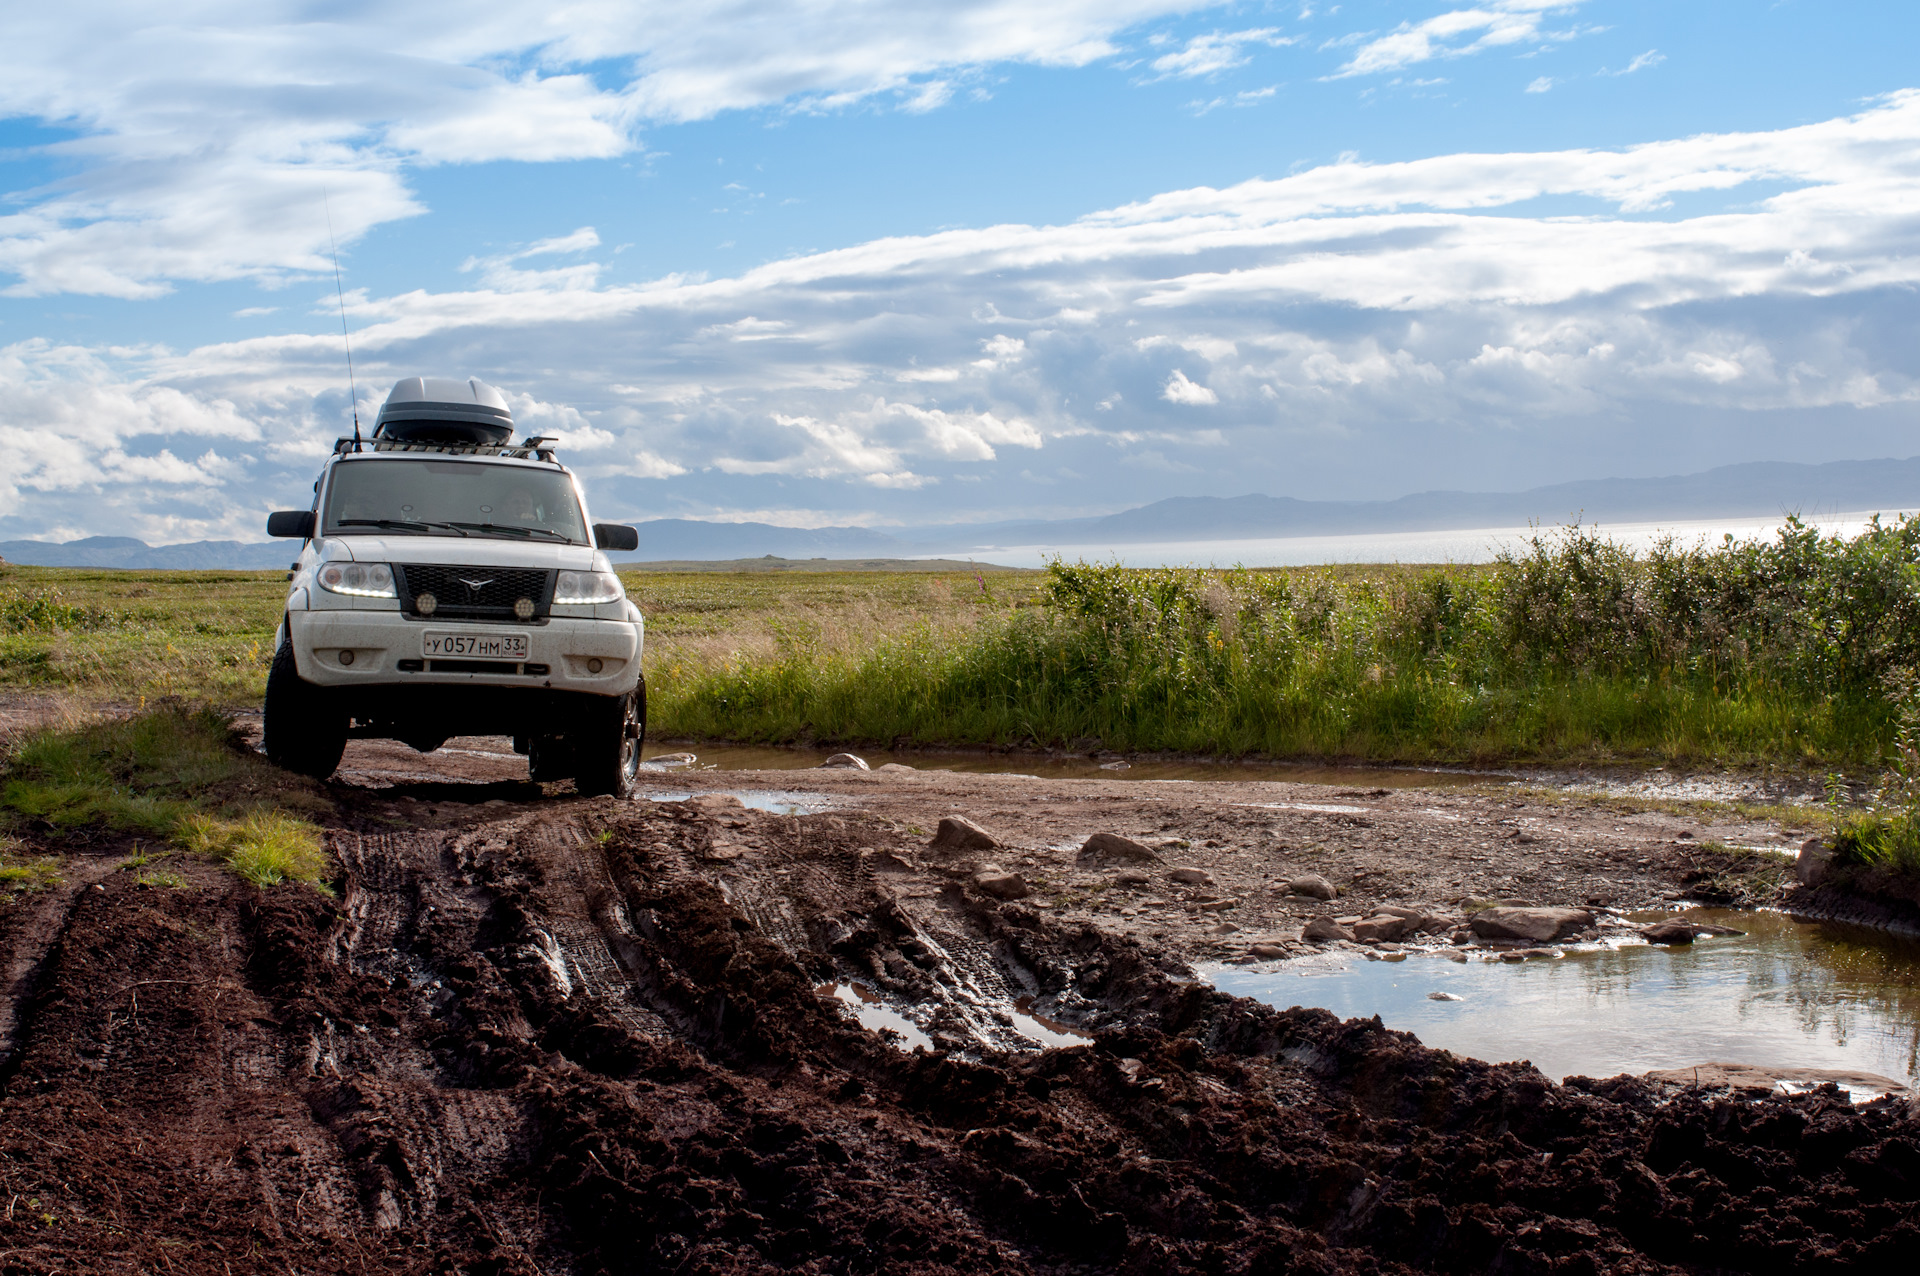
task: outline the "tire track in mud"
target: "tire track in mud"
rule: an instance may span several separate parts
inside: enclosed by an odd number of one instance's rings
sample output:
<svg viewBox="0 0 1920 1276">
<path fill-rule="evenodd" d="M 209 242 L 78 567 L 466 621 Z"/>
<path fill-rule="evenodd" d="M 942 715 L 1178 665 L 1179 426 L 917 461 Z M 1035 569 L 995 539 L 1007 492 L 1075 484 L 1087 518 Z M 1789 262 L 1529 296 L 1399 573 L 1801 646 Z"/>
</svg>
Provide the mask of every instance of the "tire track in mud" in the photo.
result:
<svg viewBox="0 0 1920 1276">
<path fill-rule="evenodd" d="M 8 998 L 20 1051 L 0 1086 L 0 1270 L 402 1272 L 1152 1272 L 1868 1270 L 1910 1258 L 1920 1227 L 1920 1127 L 1897 1100 L 1854 1109 L 1833 1093 L 1756 1101 L 1675 1091 L 1631 1078 L 1553 1086 L 1525 1065 L 1488 1065 L 1423 1049 L 1410 1036 L 1312 1011 L 1274 1012 L 1193 983 L 1177 960 L 1131 939 L 985 897 L 886 819 L 857 812 L 776 816 L 709 799 L 672 803 L 563 799 L 467 811 L 433 824 L 345 788 L 330 845 L 342 869 L 337 901 L 291 886 L 262 893 L 193 862 L 185 890 L 139 889 L 122 873 L 73 894 L 63 922 L 8 920 L 8 970 L 39 951 L 30 1006 Z M 940 1049 L 908 1053 L 852 1023 L 816 985 L 857 979 L 919 1018 Z M 999 1015 L 1017 996 L 1032 996 L 1095 1033 L 1086 1048 L 1037 1051 Z"/>
</svg>

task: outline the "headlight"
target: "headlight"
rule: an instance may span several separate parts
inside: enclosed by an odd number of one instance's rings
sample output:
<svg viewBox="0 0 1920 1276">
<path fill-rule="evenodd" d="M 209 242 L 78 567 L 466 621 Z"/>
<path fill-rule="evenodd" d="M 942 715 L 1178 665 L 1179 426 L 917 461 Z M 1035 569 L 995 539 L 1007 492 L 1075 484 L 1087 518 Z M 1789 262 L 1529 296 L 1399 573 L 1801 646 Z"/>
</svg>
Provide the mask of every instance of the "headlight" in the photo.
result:
<svg viewBox="0 0 1920 1276">
<path fill-rule="evenodd" d="M 363 597 L 397 597 L 393 574 L 389 565 L 333 562 L 322 566 L 317 574 L 317 581 L 321 588 L 339 594 Z"/>
<path fill-rule="evenodd" d="M 616 601 L 624 596 L 622 587 L 617 576 L 611 573 L 560 571 L 557 576 L 553 603 L 559 605 L 596 604 Z"/>
</svg>

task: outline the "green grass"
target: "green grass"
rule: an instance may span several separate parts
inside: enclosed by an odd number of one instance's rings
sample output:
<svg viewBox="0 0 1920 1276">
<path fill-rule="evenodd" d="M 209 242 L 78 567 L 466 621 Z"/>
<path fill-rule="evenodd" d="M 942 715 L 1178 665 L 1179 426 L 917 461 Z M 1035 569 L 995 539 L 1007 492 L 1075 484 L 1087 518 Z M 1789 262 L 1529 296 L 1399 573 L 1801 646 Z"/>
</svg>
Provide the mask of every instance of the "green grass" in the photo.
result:
<svg viewBox="0 0 1920 1276">
<path fill-rule="evenodd" d="M 1638 556 L 1577 529 L 1539 538 L 1524 552 L 1487 567 L 1265 571 L 1147 570 L 1058 563 L 1022 598 L 980 603 L 971 617 L 930 617 L 850 645 L 795 625 L 775 632 L 767 649 L 652 667 L 648 686 L 655 735 L 759 741 L 1094 747 L 1234 756 L 1335 757 L 1404 762 L 1651 762 L 1876 767 L 1891 736 L 1898 698 L 1888 679 L 1920 664 L 1920 519 L 1877 528 L 1848 543 L 1791 524 L 1776 541 L 1691 549 L 1668 544 Z"/>
<path fill-rule="evenodd" d="M 59 864 L 56 858 L 26 854 L 20 845 L 11 838 L 0 838 L 0 891 L 10 896 L 25 891 L 35 891 L 47 889 L 60 881 Z"/>
<path fill-rule="evenodd" d="M 318 827 L 303 817 L 326 806 L 314 785 L 270 766 L 235 738 L 228 718 L 212 709 L 169 702 L 127 717 L 105 717 L 78 728 L 40 730 L 17 742 L 0 773 L 0 815 L 17 830 L 41 830 L 49 844 L 80 830 L 100 829 L 153 836 L 189 852 L 220 860 L 240 876 L 262 887 L 292 881 L 321 885 L 329 873 Z M 121 867 L 143 869 L 156 856 L 136 850 Z"/>
</svg>

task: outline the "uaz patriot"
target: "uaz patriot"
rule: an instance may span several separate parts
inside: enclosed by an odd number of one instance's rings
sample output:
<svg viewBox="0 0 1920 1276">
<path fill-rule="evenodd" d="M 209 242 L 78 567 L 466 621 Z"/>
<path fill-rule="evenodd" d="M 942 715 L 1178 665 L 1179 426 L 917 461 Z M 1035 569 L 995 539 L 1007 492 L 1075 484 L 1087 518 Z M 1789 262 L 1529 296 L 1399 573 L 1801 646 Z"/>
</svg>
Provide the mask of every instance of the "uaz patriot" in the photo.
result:
<svg viewBox="0 0 1920 1276">
<path fill-rule="evenodd" d="M 278 765 L 323 778 L 338 768 L 348 738 L 392 738 L 428 753 L 456 735 L 509 735 L 539 781 L 573 778 L 581 792 L 626 796 L 635 784 L 644 733 L 643 619 L 611 568 L 606 552 L 636 549 L 638 534 L 631 526 L 592 523 L 580 485 L 543 436 L 512 443 L 514 424 L 505 397 L 483 382 L 415 377 L 398 381 L 378 416 L 372 439 L 341 439 L 322 467 L 310 510 L 276 512 L 269 517 L 269 535 L 301 539 L 267 683 L 264 730 L 266 754 Z"/>
</svg>

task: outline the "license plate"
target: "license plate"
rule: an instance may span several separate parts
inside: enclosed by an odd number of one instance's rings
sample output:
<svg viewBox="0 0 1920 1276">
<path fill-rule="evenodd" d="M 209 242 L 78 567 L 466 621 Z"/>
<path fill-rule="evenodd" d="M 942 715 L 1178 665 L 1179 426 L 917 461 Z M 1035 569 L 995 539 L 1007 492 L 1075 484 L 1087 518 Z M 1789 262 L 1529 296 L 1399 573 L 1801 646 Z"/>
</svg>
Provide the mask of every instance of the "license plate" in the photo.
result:
<svg viewBox="0 0 1920 1276">
<path fill-rule="evenodd" d="M 525 633 L 467 633 L 440 631 L 428 631 L 423 634 L 423 655 L 428 658 L 464 658 L 524 662 L 529 654 L 529 635 Z"/>
</svg>

